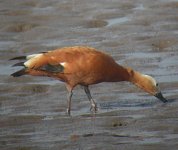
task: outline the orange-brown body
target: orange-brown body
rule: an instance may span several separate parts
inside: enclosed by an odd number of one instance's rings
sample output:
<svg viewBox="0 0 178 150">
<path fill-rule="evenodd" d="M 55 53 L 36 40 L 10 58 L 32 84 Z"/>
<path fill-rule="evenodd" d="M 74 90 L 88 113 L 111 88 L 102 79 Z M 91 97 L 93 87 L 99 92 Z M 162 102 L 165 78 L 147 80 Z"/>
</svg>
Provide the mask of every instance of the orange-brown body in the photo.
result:
<svg viewBox="0 0 178 150">
<path fill-rule="evenodd" d="M 128 72 L 121 66 L 118 65 L 113 59 L 113 58 L 106 54 L 89 47 L 81 47 L 77 46 L 75 47 L 68 47 L 60 49 L 54 50 L 44 54 L 41 58 L 33 62 L 29 67 L 29 69 L 32 68 L 32 69 L 28 71 L 28 74 L 40 76 L 40 75 L 44 75 L 51 76 L 57 78 L 62 81 L 66 82 L 68 84 L 72 87 L 74 87 L 79 84 L 82 85 L 88 85 L 95 84 L 101 82 L 111 82 L 127 80 L 128 76 Z M 64 70 L 63 72 L 57 73 L 46 72 L 38 70 L 39 67 L 44 65 L 47 63 L 54 64 L 65 63 Z"/>
<path fill-rule="evenodd" d="M 46 52 L 41 54 L 35 54 L 24 57 L 18 57 L 13 59 L 20 59 L 25 58 L 28 60 L 22 63 L 15 64 L 15 66 L 20 65 L 26 66 L 24 67 L 26 68 L 12 74 L 12 76 L 20 76 L 26 74 L 37 76 L 47 76 L 55 78 L 62 81 L 66 83 L 66 86 L 69 92 L 69 107 L 71 102 L 72 92 L 73 88 L 77 85 L 81 85 L 84 86 L 85 91 L 95 110 L 96 110 L 96 105 L 91 96 L 89 91 L 88 86 L 92 84 L 96 84 L 102 82 L 112 82 L 127 81 L 131 82 L 152 95 L 154 95 L 163 101 L 166 102 L 162 95 L 158 97 L 156 94 L 160 93 L 159 88 L 158 88 L 155 80 L 151 77 L 140 73 L 130 68 L 124 67 L 116 63 L 112 57 L 102 52 L 90 47 L 78 46 L 72 47 L 66 47 L 51 51 Z M 70 107 L 67 112 L 70 113 Z"/>
</svg>

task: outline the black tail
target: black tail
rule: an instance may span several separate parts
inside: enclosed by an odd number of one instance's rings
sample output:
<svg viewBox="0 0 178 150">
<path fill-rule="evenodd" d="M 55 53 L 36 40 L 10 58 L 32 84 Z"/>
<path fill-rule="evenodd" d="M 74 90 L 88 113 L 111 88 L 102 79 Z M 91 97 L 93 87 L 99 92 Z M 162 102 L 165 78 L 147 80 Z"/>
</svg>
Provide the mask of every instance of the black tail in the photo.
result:
<svg viewBox="0 0 178 150">
<path fill-rule="evenodd" d="M 24 69 L 26 68 L 22 69 L 12 74 L 11 75 L 11 76 L 16 77 L 18 77 L 26 74 L 26 69 Z"/>
<path fill-rule="evenodd" d="M 17 56 L 19 57 L 15 57 L 8 60 L 22 60 L 26 59 L 26 56 Z"/>
</svg>

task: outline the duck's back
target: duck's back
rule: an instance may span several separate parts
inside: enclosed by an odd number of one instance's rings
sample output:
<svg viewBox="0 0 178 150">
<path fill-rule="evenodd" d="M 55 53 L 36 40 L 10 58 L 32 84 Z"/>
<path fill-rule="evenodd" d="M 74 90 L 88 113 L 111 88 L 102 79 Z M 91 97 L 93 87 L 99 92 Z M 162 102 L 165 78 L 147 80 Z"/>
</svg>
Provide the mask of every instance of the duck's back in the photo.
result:
<svg viewBox="0 0 178 150">
<path fill-rule="evenodd" d="M 87 85 L 102 82 L 107 79 L 108 74 L 110 74 L 112 69 L 116 66 L 116 64 L 112 57 L 102 52 L 90 47 L 81 47 L 77 46 L 75 47 L 68 47 L 60 49 L 46 53 L 46 55 L 54 60 L 59 63 L 62 63 L 64 67 L 64 70 L 62 75 L 66 77 L 69 83 L 70 82 L 74 82 L 77 84 L 82 84 Z"/>
<path fill-rule="evenodd" d="M 58 78 L 58 79 L 67 83 L 74 86 L 78 84 L 85 85 L 95 84 L 101 82 L 107 82 L 114 81 L 118 80 L 118 71 L 120 68 L 122 72 L 122 67 L 117 64 L 113 59 L 112 57 L 102 52 L 90 47 L 76 46 L 72 47 L 66 47 L 46 52 L 39 54 L 35 54 L 27 56 L 27 60 L 24 64 L 26 69 L 26 71 L 24 74 L 36 75 L 41 76 L 48 76 Z"/>
</svg>

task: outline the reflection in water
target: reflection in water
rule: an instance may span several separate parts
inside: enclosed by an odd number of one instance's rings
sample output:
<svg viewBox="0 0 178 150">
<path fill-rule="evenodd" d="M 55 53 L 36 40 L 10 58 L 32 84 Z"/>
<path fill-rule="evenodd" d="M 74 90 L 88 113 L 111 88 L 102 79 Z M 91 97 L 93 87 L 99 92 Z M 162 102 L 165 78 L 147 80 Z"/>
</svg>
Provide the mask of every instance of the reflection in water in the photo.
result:
<svg viewBox="0 0 178 150">
<path fill-rule="evenodd" d="M 149 102 L 145 103 L 137 102 L 132 103 L 134 102 L 108 102 L 106 103 L 101 103 L 100 106 L 101 109 L 116 109 L 116 108 L 120 109 L 124 110 L 122 109 L 127 109 L 129 108 L 130 110 L 134 110 L 138 109 L 137 110 L 141 109 L 145 109 L 145 107 L 148 108 L 146 107 L 150 107 L 154 105 L 155 105 L 155 103 Z"/>
<path fill-rule="evenodd" d="M 110 19 L 106 21 L 108 21 L 108 25 L 106 26 L 118 25 L 126 22 L 130 20 L 127 16 L 126 17 L 116 18 Z"/>
</svg>

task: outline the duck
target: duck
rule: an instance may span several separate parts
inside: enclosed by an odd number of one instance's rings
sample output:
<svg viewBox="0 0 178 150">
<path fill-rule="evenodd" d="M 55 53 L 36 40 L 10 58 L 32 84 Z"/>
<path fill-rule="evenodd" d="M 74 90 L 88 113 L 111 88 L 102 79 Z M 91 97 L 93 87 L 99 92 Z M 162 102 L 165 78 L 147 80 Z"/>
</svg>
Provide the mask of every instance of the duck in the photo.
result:
<svg viewBox="0 0 178 150">
<path fill-rule="evenodd" d="M 135 85 L 139 88 L 162 101 L 164 104 L 169 101 L 165 98 L 164 98 L 160 90 L 159 85 L 153 77 L 149 75 L 143 74 L 129 67 L 126 67 L 119 64 L 109 55 L 100 50 L 91 47 L 85 46 L 72 46 L 70 47 L 65 47 L 54 50 L 49 51 L 25 56 L 21 56 L 15 57 L 9 60 L 19 60 L 19 62 L 13 65 L 13 67 L 18 66 L 22 66 L 23 68 L 11 74 L 11 76 L 15 77 L 19 77 L 23 75 L 41 76 L 45 76 L 57 79 L 65 83 L 66 88 L 68 92 L 67 101 L 67 114 L 71 115 L 70 114 L 71 110 L 71 102 L 73 93 L 73 89 L 78 85 L 82 86 L 90 102 L 91 106 L 90 111 L 96 112 L 98 108 L 96 103 L 91 95 L 89 87 L 90 85 L 97 84 L 103 82 L 117 82 L 126 81 L 131 83 Z"/>
</svg>

